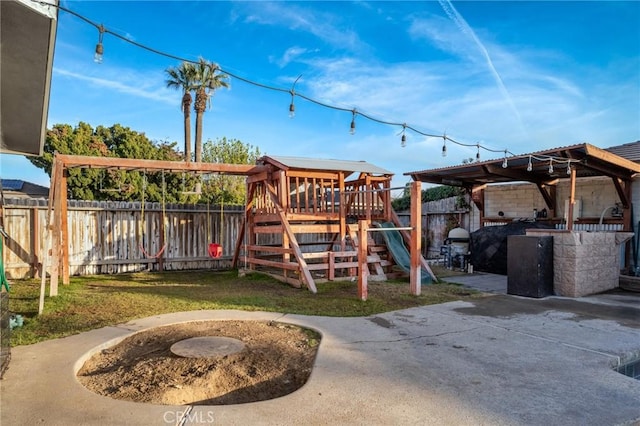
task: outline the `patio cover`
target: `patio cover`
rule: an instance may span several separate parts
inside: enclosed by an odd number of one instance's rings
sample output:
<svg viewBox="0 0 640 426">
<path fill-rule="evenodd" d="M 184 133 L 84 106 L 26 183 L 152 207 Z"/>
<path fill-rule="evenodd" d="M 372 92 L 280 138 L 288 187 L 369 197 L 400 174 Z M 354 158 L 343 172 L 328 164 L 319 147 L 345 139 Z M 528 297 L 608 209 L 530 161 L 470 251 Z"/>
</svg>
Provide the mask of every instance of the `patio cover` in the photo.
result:
<svg viewBox="0 0 640 426">
<path fill-rule="evenodd" d="M 640 173 L 640 164 L 634 162 L 587 143 L 562 147 L 520 155 L 507 157 L 507 167 L 503 168 L 504 157 L 485 161 L 468 163 L 449 167 L 403 173 L 417 181 L 454 186 L 460 186 L 471 189 L 491 183 L 502 183 L 520 181 L 531 182 L 540 185 L 551 185 L 559 179 L 566 179 L 570 178 L 564 163 L 553 162 L 554 172 L 549 174 L 549 157 L 553 157 L 559 160 L 570 159 L 576 161 L 571 163 L 571 167 L 575 170 L 577 178 L 599 176 L 607 176 L 614 179 L 631 180 L 636 174 Z M 532 159 L 532 171 L 526 171 L 530 157 L 547 158 L 547 161 Z"/>
</svg>

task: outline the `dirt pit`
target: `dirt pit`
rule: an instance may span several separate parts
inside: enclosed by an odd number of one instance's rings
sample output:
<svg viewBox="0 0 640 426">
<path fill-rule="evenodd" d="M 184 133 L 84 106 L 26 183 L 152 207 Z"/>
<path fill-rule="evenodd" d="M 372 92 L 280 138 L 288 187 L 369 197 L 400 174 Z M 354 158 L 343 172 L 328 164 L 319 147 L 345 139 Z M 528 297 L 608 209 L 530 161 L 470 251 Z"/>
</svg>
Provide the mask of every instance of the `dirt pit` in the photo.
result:
<svg viewBox="0 0 640 426">
<path fill-rule="evenodd" d="M 223 405 L 247 403 L 271 399 L 286 395 L 300 388 L 310 376 L 321 336 L 315 331 L 284 323 L 251 321 L 201 321 L 164 326 L 136 333 L 114 346 L 103 350 L 87 360 L 77 374 L 77 378 L 85 387 L 98 394 L 118 399 L 137 402 L 172 405 Z M 206 336 L 219 336 L 237 339 L 245 345 L 239 352 L 218 357 L 192 358 L 178 356 L 171 351 L 171 345 L 186 339 Z"/>
</svg>

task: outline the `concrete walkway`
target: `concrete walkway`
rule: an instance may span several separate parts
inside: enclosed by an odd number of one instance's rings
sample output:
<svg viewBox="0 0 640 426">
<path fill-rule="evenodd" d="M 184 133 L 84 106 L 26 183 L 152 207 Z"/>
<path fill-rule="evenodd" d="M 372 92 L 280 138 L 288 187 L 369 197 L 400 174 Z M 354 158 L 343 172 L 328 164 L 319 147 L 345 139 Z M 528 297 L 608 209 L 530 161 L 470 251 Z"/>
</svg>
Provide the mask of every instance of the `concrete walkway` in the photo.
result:
<svg viewBox="0 0 640 426">
<path fill-rule="evenodd" d="M 1 425 L 172 425 L 179 424 L 270 425 L 358 425 L 436 424 L 441 425 L 628 425 L 640 423 L 640 381 L 613 371 L 616 364 L 640 356 L 640 294 L 615 294 L 576 299 L 554 297 L 534 299 L 505 295 L 496 290 L 494 295 L 472 302 L 456 302 L 415 308 L 363 318 L 335 318 L 234 311 L 194 311 L 152 317 L 34 345 L 12 348 L 12 360 L 2 382 Z M 276 320 L 316 328 L 323 336 L 311 378 L 303 388 L 287 396 L 273 400 L 233 406 L 162 406 L 118 401 L 91 393 L 75 380 L 75 372 L 87 356 L 139 330 L 164 324 L 205 319 Z M 450 281 L 480 280 L 477 274 Z M 499 278 L 484 275 L 484 281 Z M 495 285 L 485 282 L 475 286 Z"/>
</svg>

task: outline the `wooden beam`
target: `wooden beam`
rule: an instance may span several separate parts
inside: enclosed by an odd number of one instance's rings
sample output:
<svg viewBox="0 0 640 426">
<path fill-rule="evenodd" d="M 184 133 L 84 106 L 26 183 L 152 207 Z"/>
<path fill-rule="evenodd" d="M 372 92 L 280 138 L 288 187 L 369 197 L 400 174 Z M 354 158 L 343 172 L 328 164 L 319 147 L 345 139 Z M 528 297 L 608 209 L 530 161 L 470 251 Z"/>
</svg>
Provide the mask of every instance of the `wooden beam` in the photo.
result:
<svg viewBox="0 0 640 426">
<path fill-rule="evenodd" d="M 338 209 L 339 219 L 339 236 L 340 240 L 341 250 L 346 250 L 346 239 L 348 232 L 346 221 L 346 207 L 343 198 L 344 198 L 343 193 L 345 190 L 344 176 L 344 172 L 340 172 L 338 178 L 338 195 L 339 199 L 338 203 L 339 205 Z"/>
<path fill-rule="evenodd" d="M 573 229 L 573 218 L 575 199 L 576 172 L 576 168 L 572 168 L 570 176 L 570 193 L 568 210 L 567 215 L 567 230 L 570 231 Z"/>
<path fill-rule="evenodd" d="M 610 152 L 594 146 L 589 144 L 585 144 L 585 148 L 587 156 L 596 159 L 612 164 L 620 168 L 625 169 L 631 172 L 631 174 L 640 173 L 640 164 L 630 160 L 621 157 Z"/>
<path fill-rule="evenodd" d="M 64 169 L 62 164 L 56 156 L 55 176 L 52 176 L 52 184 L 55 185 L 53 201 L 53 220 L 51 232 L 52 243 L 51 252 L 51 272 L 49 294 L 51 296 L 58 296 L 58 290 L 60 267 L 61 237 L 61 225 L 62 221 L 61 212 L 62 199 L 66 200 L 66 194 L 61 194 L 61 182 Z"/>
<path fill-rule="evenodd" d="M 266 181 L 268 178 L 268 173 L 265 171 L 264 171 L 251 175 L 247 177 L 247 183 L 249 184 L 261 181 Z"/>
<path fill-rule="evenodd" d="M 410 256 L 410 293 L 417 296 L 421 294 L 421 264 L 420 260 L 421 254 L 421 207 L 422 203 L 421 196 L 421 181 L 413 181 L 411 185 L 411 226 L 413 229 L 411 233 Z"/>
<path fill-rule="evenodd" d="M 326 179 L 337 180 L 339 173 L 337 172 L 330 171 L 325 172 L 321 171 L 295 170 L 288 170 L 286 174 L 290 177 L 302 177 L 322 179 Z"/>
<path fill-rule="evenodd" d="M 627 186 L 626 182 L 619 178 L 613 176 L 612 180 L 618 196 L 622 204 L 624 209 L 628 209 L 631 204 L 631 199 L 630 194 L 627 189 L 628 184 Z"/>
<path fill-rule="evenodd" d="M 56 156 L 54 156 L 51 175 L 50 183 L 46 225 L 46 234 L 47 238 L 44 247 L 44 251 L 41 257 L 42 259 L 41 282 L 38 313 L 39 315 L 43 313 L 46 289 L 47 267 L 47 261 L 51 259 L 52 242 L 53 236 L 52 232 L 54 221 L 53 210 L 56 186 L 55 180 L 57 175 L 57 170 L 60 166 Z"/>
<path fill-rule="evenodd" d="M 368 222 L 365 220 L 360 220 L 358 230 L 358 271 L 359 269 L 358 278 L 358 296 L 361 300 L 366 301 L 368 296 L 368 277 L 369 273 L 367 259 L 367 253 L 368 237 L 367 233 L 368 227 Z"/>
<path fill-rule="evenodd" d="M 246 176 L 258 174 L 268 170 L 266 166 L 238 164 L 185 162 L 181 161 L 167 161 L 123 158 L 111 157 L 100 157 L 56 154 L 56 156 L 65 168 L 73 167 L 94 168 L 108 168 L 136 170 L 163 170 L 172 172 L 217 173 Z"/>
<path fill-rule="evenodd" d="M 314 293 L 318 293 L 313 279 L 307 267 L 306 261 L 304 259 L 294 233 L 289 225 L 288 221 L 282 208 L 278 203 L 278 199 L 273 185 L 267 183 L 266 188 L 268 193 L 281 219 L 281 222 L 285 230 L 288 235 L 291 248 L 294 250 L 294 254 L 299 265 L 302 277 L 309 290 Z"/>
<path fill-rule="evenodd" d="M 583 161 L 582 166 L 583 168 L 592 170 L 599 174 L 613 178 L 621 177 L 626 179 L 630 179 L 637 173 L 627 170 L 629 169 L 622 169 L 611 164 L 612 163 L 607 163 L 591 158 Z"/>
<path fill-rule="evenodd" d="M 557 206 L 556 195 L 556 185 L 546 185 L 539 183 L 535 183 L 544 200 L 547 207 L 550 211 L 550 216 L 554 218 L 555 211 Z M 551 189 L 547 192 L 547 188 Z"/>
<path fill-rule="evenodd" d="M 533 181 L 531 172 L 522 171 L 512 168 L 507 168 L 499 167 L 489 164 L 481 166 L 485 173 L 502 177 L 507 177 L 514 180 L 521 181 Z"/>
<path fill-rule="evenodd" d="M 70 283 L 69 258 L 69 240 L 67 203 L 67 183 L 68 171 L 64 169 L 61 174 L 60 187 L 60 195 L 61 199 L 60 208 L 60 214 L 61 220 L 60 227 L 61 249 L 61 263 L 62 281 L 63 285 L 67 285 Z"/>
</svg>

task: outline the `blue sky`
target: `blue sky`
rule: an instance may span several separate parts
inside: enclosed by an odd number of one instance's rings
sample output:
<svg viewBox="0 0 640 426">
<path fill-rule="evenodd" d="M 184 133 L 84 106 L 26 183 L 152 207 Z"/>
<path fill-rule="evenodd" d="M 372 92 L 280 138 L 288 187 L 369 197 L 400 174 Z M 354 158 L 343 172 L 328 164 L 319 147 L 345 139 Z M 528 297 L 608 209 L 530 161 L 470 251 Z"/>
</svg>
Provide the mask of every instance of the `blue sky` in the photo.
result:
<svg viewBox="0 0 640 426">
<path fill-rule="evenodd" d="M 448 136 L 461 142 L 517 154 L 585 142 L 604 147 L 640 140 L 640 2 L 561 2 L 337 1 L 319 2 L 139 1 L 61 1 L 61 5 L 136 42 L 179 57 L 196 60 L 201 56 L 219 64 L 224 70 L 257 83 L 289 90 L 299 75 L 294 91 L 326 104 L 359 111 L 383 121 L 405 123 L 425 133 Z M 394 184 L 401 186 L 409 181 L 404 172 L 455 165 L 476 155 L 476 149 L 447 143 L 448 156 L 441 157 L 442 138 L 429 138 L 408 130 L 406 147 L 401 147 L 401 126 L 389 126 L 356 116 L 356 134 L 348 134 L 352 113 L 323 107 L 296 97 L 296 117 L 287 117 L 291 95 L 262 88 L 231 78 L 231 88 L 217 91 L 204 118 L 204 139 L 234 138 L 258 147 L 265 154 L 367 161 L 396 173 Z M 165 87 L 165 69 L 180 62 L 146 51 L 107 34 L 104 38 L 104 62 L 98 65 L 92 61 L 99 31 L 63 10 L 59 15 L 48 123 L 111 125 L 118 123 L 145 134 L 152 140 L 168 140 L 183 145 L 181 93 Z M 2 178 L 19 178 L 48 186 L 49 178 L 21 156 L 3 155 L 0 162 Z M 481 150 L 481 159 L 500 158 L 502 154 Z"/>
</svg>

